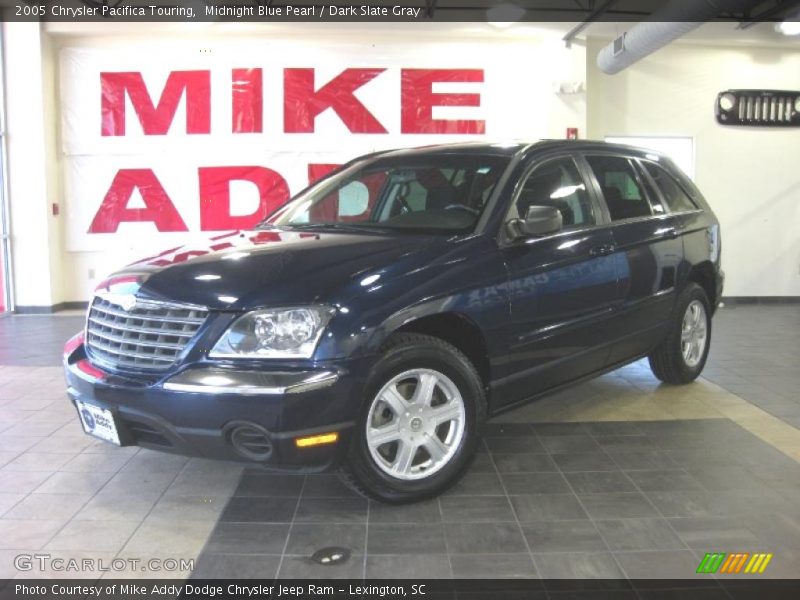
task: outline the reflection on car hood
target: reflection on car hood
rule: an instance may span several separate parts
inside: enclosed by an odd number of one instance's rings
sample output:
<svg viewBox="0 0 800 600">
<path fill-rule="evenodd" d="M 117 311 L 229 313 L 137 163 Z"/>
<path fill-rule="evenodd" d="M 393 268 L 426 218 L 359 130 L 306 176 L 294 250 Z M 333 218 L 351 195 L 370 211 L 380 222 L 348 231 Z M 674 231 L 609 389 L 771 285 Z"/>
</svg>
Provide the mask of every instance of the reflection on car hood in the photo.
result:
<svg viewBox="0 0 800 600">
<path fill-rule="evenodd" d="M 197 304 L 223 310 L 245 310 L 257 307 L 329 302 L 342 287 L 373 272 L 414 254 L 436 242 L 443 243 L 442 237 L 407 234 L 270 230 L 266 231 L 235 231 L 213 237 L 201 243 L 175 248 L 134 263 L 105 282 L 107 287 L 115 281 L 131 282 L 135 278 L 140 296 Z"/>
</svg>

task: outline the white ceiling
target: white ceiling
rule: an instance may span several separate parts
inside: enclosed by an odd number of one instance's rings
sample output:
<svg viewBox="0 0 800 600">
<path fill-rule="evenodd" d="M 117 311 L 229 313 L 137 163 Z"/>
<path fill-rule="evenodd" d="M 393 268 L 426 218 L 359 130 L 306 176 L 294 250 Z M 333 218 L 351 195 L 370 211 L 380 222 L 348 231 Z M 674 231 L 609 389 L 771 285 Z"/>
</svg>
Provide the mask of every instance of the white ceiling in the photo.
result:
<svg viewBox="0 0 800 600">
<path fill-rule="evenodd" d="M 515 40 L 537 38 L 561 38 L 577 24 L 559 22 L 539 23 L 520 23 L 501 29 L 489 23 L 308 23 L 304 22 L 294 23 L 164 23 L 102 22 L 97 23 L 63 22 L 47 22 L 44 26 L 48 33 L 60 36 L 135 36 L 161 34 L 211 37 L 228 35 L 233 33 L 257 35 L 262 34 L 278 35 L 290 31 L 293 37 L 307 35 L 312 38 L 324 30 L 326 37 L 334 36 L 384 39 L 388 37 L 442 38 L 467 40 L 486 38 Z M 704 24 L 677 43 L 746 46 L 774 46 L 800 51 L 800 36 L 788 37 L 776 32 L 773 23 L 761 23 L 745 30 L 737 29 L 737 23 L 716 22 Z M 575 43 L 581 43 L 587 36 L 612 39 L 633 27 L 635 23 L 601 22 L 592 24 L 581 33 Z"/>
</svg>

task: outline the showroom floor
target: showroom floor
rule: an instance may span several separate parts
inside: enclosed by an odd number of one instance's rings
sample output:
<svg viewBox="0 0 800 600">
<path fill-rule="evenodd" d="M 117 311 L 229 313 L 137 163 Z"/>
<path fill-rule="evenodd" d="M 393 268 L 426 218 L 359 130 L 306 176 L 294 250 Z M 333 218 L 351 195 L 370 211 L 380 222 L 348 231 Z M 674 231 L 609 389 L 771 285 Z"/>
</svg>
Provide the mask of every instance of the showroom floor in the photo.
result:
<svg viewBox="0 0 800 600">
<path fill-rule="evenodd" d="M 0 318 L 0 577 L 91 576 L 92 572 L 16 571 L 13 557 L 34 552 L 67 558 L 159 558 L 196 559 L 193 577 L 412 577 L 691 578 L 706 552 L 766 552 L 775 554 L 764 577 L 797 577 L 800 573 L 800 393 L 800 305 L 727 307 L 715 319 L 714 345 L 704 379 L 683 388 L 660 386 L 643 361 L 497 418 L 490 424 L 484 447 L 464 481 L 439 499 L 403 508 L 370 503 L 347 490 L 333 475 L 291 476 L 266 474 L 237 465 L 167 455 L 136 448 L 116 448 L 85 436 L 65 395 L 59 364 L 62 342 L 82 325 L 78 316 Z M 188 571 L 146 571 L 129 566 L 106 576 L 170 577 L 191 575 Z M 344 560 L 325 564 L 312 560 L 313 553 L 334 547 Z"/>
</svg>

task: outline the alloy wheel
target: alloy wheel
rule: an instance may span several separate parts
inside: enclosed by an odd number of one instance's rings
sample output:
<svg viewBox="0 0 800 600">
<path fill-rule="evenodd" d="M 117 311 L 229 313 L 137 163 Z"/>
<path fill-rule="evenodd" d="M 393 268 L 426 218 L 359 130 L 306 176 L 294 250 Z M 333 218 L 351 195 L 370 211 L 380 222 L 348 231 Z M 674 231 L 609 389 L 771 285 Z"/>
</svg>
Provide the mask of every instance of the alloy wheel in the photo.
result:
<svg viewBox="0 0 800 600">
<path fill-rule="evenodd" d="M 453 381 L 441 372 L 430 369 L 412 369 L 396 375 L 384 385 L 372 401 L 366 421 L 366 439 L 369 451 L 377 466 L 389 476 L 403 480 L 418 480 L 431 476 L 449 463 L 458 449 L 464 436 L 466 413 L 462 395 Z"/>
</svg>

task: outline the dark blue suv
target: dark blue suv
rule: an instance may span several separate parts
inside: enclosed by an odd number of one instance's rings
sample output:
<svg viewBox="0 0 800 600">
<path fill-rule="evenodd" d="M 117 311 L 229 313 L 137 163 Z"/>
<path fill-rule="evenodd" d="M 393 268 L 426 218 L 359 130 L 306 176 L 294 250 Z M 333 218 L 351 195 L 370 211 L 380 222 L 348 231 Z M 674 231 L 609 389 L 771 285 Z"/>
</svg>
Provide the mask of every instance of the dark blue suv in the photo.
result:
<svg viewBox="0 0 800 600">
<path fill-rule="evenodd" d="M 488 416 L 646 356 L 657 378 L 671 385 L 692 382 L 703 369 L 709 347 L 712 317 L 722 290 L 719 223 L 697 188 L 668 158 L 645 150 L 596 142 L 550 142 L 527 144 L 458 144 L 377 153 L 354 160 L 302 192 L 251 231 L 223 233 L 201 247 L 177 248 L 134 264 L 101 283 L 88 311 L 86 331 L 69 341 L 64 357 L 70 396 L 87 432 L 109 441 L 205 457 L 244 460 L 270 468 L 312 472 L 337 466 L 361 492 L 387 502 L 407 502 L 434 495 L 453 483 L 468 468 Z"/>
</svg>

